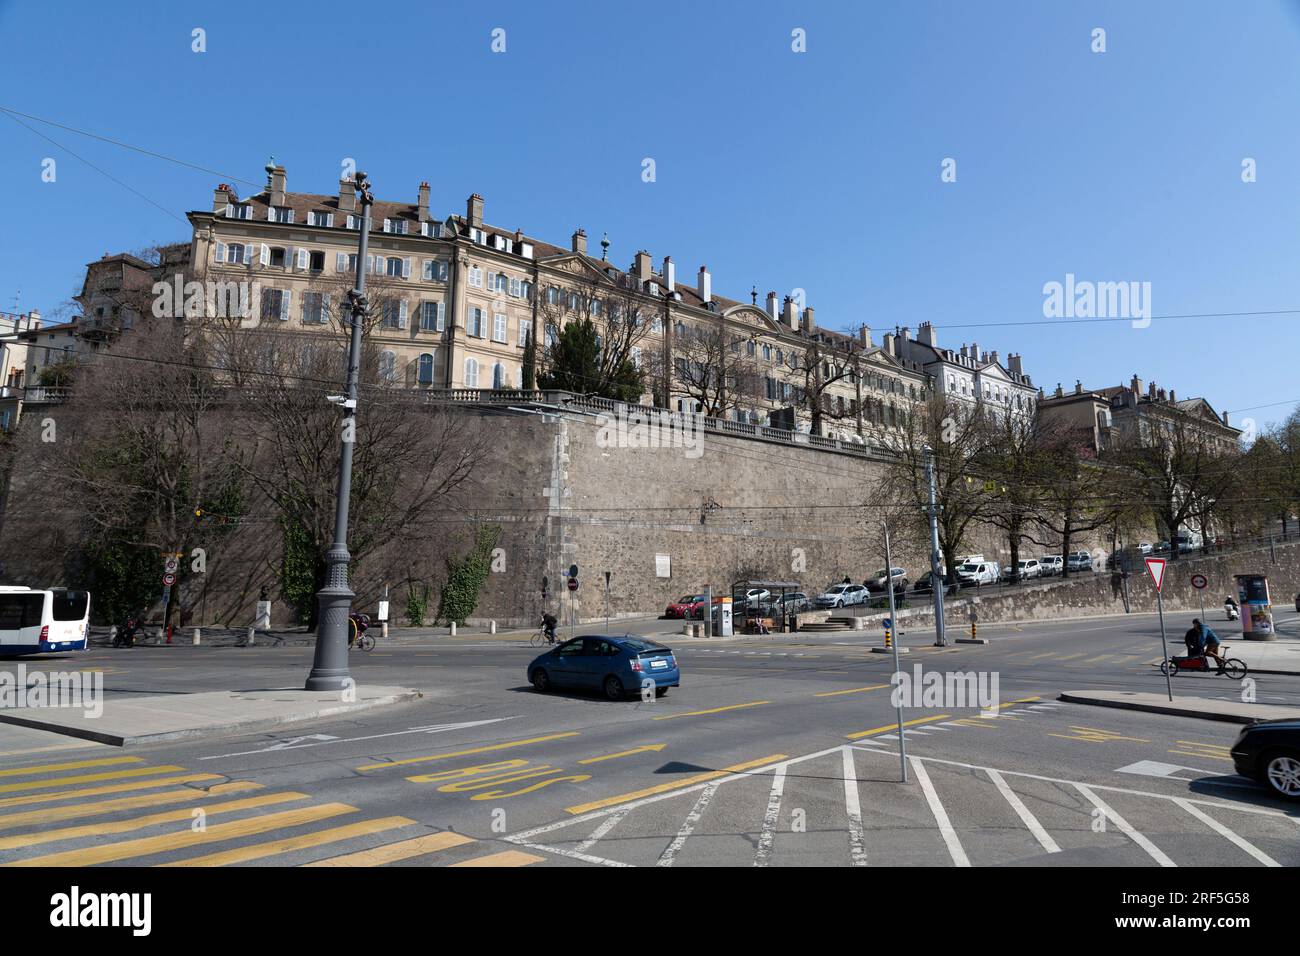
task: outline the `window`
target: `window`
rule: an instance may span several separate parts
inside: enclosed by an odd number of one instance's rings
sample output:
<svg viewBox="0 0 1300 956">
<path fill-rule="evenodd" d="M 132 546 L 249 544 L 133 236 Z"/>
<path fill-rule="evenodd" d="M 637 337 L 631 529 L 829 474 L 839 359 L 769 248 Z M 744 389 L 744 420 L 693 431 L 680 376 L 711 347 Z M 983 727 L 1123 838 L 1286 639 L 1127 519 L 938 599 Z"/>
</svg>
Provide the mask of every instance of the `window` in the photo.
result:
<svg viewBox="0 0 1300 956">
<path fill-rule="evenodd" d="M 493 374 L 493 383 L 492 387 L 495 389 L 501 389 L 506 387 L 506 383 L 504 366 L 500 362 L 494 363 Z"/>
<path fill-rule="evenodd" d="M 361 221 L 359 217 L 349 214 L 346 218 L 346 228 L 352 230 L 360 228 Z"/>
<path fill-rule="evenodd" d="M 530 319 L 522 318 L 519 321 L 517 345 L 522 348 L 527 345 L 531 335 L 532 323 Z"/>
<path fill-rule="evenodd" d="M 233 244 L 227 247 L 225 257 L 226 261 L 232 264 L 245 264 L 246 246 L 239 244 Z"/>
<path fill-rule="evenodd" d="M 444 330 L 445 322 L 445 302 L 437 301 L 424 301 L 421 305 L 420 327 L 422 331 L 440 332 Z"/>
<path fill-rule="evenodd" d="M 262 293 L 261 303 L 261 319 L 268 319 L 288 320 L 291 294 L 288 290 L 264 289 Z"/>
<path fill-rule="evenodd" d="M 521 280 L 517 278 L 511 278 L 509 281 L 509 289 L 508 293 L 511 297 L 518 298 L 522 297 L 523 293 L 522 288 L 523 284 Z"/>
<path fill-rule="evenodd" d="M 423 266 L 423 278 L 427 281 L 446 281 L 448 277 L 448 262 L 440 260 L 425 260 Z"/>
<path fill-rule="evenodd" d="M 391 382 L 396 381 L 396 354 L 389 350 L 383 350 L 379 356 L 379 374 L 382 379 Z"/>
<path fill-rule="evenodd" d="M 429 385 L 433 384 L 434 372 L 434 356 L 428 353 L 424 353 L 419 356 L 417 367 L 417 382 L 422 385 Z"/>
<path fill-rule="evenodd" d="M 383 220 L 383 232 L 402 235 L 406 234 L 406 221 L 399 219 L 391 219 L 387 218 Z"/>
<path fill-rule="evenodd" d="M 251 219 L 252 211 L 251 206 L 244 204 L 229 204 L 226 208 L 226 215 L 230 218 L 242 220 L 246 220 Z"/>
<path fill-rule="evenodd" d="M 509 289 L 510 281 L 506 275 L 498 273 L 493 277 L 493 291 L 509 294 Z"/>
<path fill-rule="evenodd" d="M 464 383 L 467 388 L 478 388 L 478 362 L 473 358 L 467 358 L 464 365 L 465 375 L 464 374 L 465 382 Z"/>
<path fill-rule="evenodd" d="M 272 247 L 270 251 L 270 266 L 283 268 L 286 264 L 286 250 L 278 247 Z"/>
<path fill-rule="evenodd" d="M 468 311 L 467 331 L 470 335 L 481 338 L 485 336 L 485 321 L 483 309 L 471 306 Z"/>
<path fill-rule="evenodd" d="M 308 267 L 310 271 L 317 272 L 323 272 L 325 268 L 325 253 L 322 251 L 310 251 L 308 255 Z"/>
<path fill-rule="evenodd" d="M 560 304 L 561 298 L 560 290 L 554 287 L 547 288 L 547 303 L 550 305 L 556 305 Z"/>
<path fill-rule="evenodd" d="M 522 280 L 520 287 L 520 297 L 526 299 L 531 300 L 533 289 L 532 283 L 526 280 Z"/>
<path fill-rule="evenodd" d="M 483 273 L 481 267 L 470 265 L 468 272 L 468 282 L 471 287 L 478 288 L 483 288 Z"/>
<path fill-rule="evenodd" d="M 309 224 L 313 226 L 322 227 L 333 227 L 333 214 L 319 211 L 309 211 Z"/>
<path fill-rule="evenodd" d="M 385 264 L 385 274 L 390 277 L 401 277 L 403 274 L 403 259 L 396 257 L 387 257 Z"/>
<path fill-rule="evenodd" d="M 770 345 L 764 344 L 762 347 L 762 356 L 765 361 L 772 361 L 772 349 Z"/>
<path fill-rule="evenodd" d="M 494 313 L 493 340 L 504 344 L 507 340 L 507 316 L 503 313 Z"/>
<path fill-rule="evenodd" d="M 272 206 L 268 208 L 268 220 L 281 223 L 294 223 L 294 210 L 288 207 L 276 207 Z"/>
<path fill-rule="evenodd" d="M 317 292 L 307 292 L 303 295 L 302 318 L 304 323 L 313 323 L 322 324 L 327 321 L 328 295 Z"/>
<path fill-rule="evenodd" d="M 421 224 L 421 235 L 433 238 L 440 238 L 442 233 L 441 223 L 437 222 L 428 221 Z"/>
<path fill-rule="evenodd" d="M 340 253 L 336 253 L 336 272 L 355 275 L 357 268 L 357 256 L 355 253 L 351 254 Z"/>
<path fill-rule="evenodd" d="M 552 348 L 558 343 L 558 328 L 553 324 L 547 324 L 545 335 L 545 344 L 547 348 Z"/>
<path fill-rule="evenodd" d="M 635 346 L 630 349 L 631 360 L 636 368 L 641 368 L 642 364 L 642 351 L 640 347 Z"/>
<path fill-rule="evenodd" d="M 382 312 L 382 324 L 387 328 L 405 329 L 407 326 L 408 308 L 405 300 L 399 301 L 388 300 L 383 303 Z"/>
</svg>

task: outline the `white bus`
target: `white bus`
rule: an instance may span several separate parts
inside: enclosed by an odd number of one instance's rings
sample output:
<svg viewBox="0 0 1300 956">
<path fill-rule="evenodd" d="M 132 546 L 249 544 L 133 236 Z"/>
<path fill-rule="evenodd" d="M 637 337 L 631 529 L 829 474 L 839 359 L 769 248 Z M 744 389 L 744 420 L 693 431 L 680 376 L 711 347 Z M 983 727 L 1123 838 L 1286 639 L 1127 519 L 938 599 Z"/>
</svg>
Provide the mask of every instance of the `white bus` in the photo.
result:
<svg viewBox="0 0 1300 956">
<path fill-rule="evenodd" d="M 60 588 L 46 589 L 32 589 L 25 587 L 0 586 L 0 656 L 83 650 L 87 648 L 89 629 L 90 597 L 89 591 Z"/>
</svg>

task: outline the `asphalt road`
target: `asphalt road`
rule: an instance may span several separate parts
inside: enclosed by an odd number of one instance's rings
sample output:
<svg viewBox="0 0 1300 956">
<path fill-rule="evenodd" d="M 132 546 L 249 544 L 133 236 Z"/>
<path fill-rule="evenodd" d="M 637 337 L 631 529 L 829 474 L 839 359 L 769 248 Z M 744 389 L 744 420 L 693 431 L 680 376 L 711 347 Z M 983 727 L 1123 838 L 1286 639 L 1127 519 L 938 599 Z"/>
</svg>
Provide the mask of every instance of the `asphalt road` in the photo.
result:
<svg viewBox="0 0 1300 956">
<path fill-rule="evenodd" d="M 294 865 L 328 862 L 364 865 L 1224 865 L 1300 865 L 1300 807 L 1279 801 L 1234 774 L 1227 753 L 1236 725 L 1059 703 L 1056 695 L 1071 688 L 1161 690 L 1159 625 L 1152 615 L 980 629 L 991 645 L 933 648 L 927 632 L 905 634 L 903 667 L 997 675 L 1000 704 L 995 717 L 971 708 L 907 708 L 907 783 L 902 783 L 895 711 L 888 700 L 892 658 L 869 652 L 876 635 L 799 635 L 676 644 L 685 682 L 661 700 L 614 702 L 573 693 L 536 694 L 525 682 L 525 665 L 537 652 L 516 639 L 446 638 L 352 654 L 353 674 L 360 683 L 413 685 L 426 695 L 416 703 L 275 732 L 120 750 L 0 724 L 0 864 L 179 863 Z M 110 707 L 115 696 L 301 685 L 312 660 L 308 647 L 200 648 L 177 646 L 94 651 L 29 667 L 102 669 Z M 1258 675 L 1255 688 L 1260 702 L 1300 705 L 1300 677 Z M 1177 677 L 1176 694 L 1237 698 L 1240 685 L 1212 674 Z M 667 636 L 678 623 L 646 620 L 635 631 Z M 1191 615 L 1169 615 L 1170 638 L 1176 641 Z M 1281 613 L 1283 628 L 1296 628 L 1294 612 Z"/>
</svg>

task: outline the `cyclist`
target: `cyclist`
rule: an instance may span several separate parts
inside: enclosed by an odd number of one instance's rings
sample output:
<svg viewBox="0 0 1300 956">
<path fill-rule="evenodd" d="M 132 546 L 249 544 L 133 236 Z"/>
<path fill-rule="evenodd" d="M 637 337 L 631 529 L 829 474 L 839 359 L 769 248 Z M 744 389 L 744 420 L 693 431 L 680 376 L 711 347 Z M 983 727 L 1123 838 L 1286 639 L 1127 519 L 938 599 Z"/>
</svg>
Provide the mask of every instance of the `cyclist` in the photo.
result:
<svg viewBox="0 0 1300 956">
<path fill-rule="evenodd" d="M 1220 642 L 1216 633 L 1207 625 L 1195 618 L 1192 625 L 1199 628 L 1201 640 L 1206 657 L 1212 658 L 1218 663 L 1218 674 L 1223 674 L 1226 662 L 1219 652 Z"/>
<path fill-rule="evenodd" d="M 546 638 L 551 645 L 557 641 L 556 628 L 558 622 L 556 617 L 548 612 L 544 612 L 542 623 Z"/>
</svg>

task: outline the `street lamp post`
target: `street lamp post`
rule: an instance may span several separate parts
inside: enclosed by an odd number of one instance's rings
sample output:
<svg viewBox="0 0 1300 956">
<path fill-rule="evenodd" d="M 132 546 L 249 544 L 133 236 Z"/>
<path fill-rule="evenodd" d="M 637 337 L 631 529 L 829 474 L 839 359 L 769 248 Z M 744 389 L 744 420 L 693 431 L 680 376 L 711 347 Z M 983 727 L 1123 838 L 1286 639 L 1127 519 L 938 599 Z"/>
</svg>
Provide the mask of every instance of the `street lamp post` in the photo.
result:
<svg viewBox="0 0 1300 956">
<path fill-rule="evenodd" d="M 347 546 L 348 518 L 363 328 L 367 307 L 365 292 L 365 269 L 373 199 L 371 188 L 364 173 L 356 172 L 354 186 L 361 203 L 361 218 L 355 286 L 348 294 L 351 323 L 345 396 L 330 397 L 343 408 L 336 516 L 333 542 L 327 556 L 326 583 L 318 593 L 318 628 L 312 669 L 305 684 L 306 691 L 341 690 L 353 686 L 347 663 L 349 616 L 354 595 L 348 584 L 349 552 Z"/>
<path fill-rule="evenodd" d="M 938 526 L 938 509 L 934 470 L 934 459 L 933 450 L 927 445 L 924 449 L 925 475 L 928 486 L 929 502 L 928 513 L 931 541 L 931 571 L 932 593 L 935 617 L 936 638 L 935 646 L 946 646 L 944 611 L 944 592 L 946 588 L 946 580 L 940 573 L 942 566 L 942 553 L 940 549 Z"/>
</svg>

